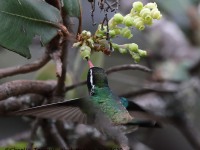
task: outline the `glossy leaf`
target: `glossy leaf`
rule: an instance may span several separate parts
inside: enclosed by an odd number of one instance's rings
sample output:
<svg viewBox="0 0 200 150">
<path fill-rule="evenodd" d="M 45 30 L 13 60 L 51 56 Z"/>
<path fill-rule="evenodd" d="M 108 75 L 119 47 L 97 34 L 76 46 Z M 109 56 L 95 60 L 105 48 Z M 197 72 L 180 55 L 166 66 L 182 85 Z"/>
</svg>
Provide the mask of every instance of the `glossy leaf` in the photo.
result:
<svg viewBox="0 0 200 150">
<path fill-rule="evenodd" d="M 57 33 L 58 28 L 57 28 L 59 21 L 60 23 L 61 17 L 59 11 L 54 7 L 41 0 L 1 0 L 0 3 L 0 45 L 23 56 L 27 58 L 31 57 L 29 49 L 29 45 L 31 44 L 32 40 L 35 35 L 39 35 L 41 38 L 41 43 L 43 44 L 47 44 Z"/>
<path fill-rule="evenodd" d="M 68 16 L 72 17 L 76 17 L 79 18 L 81 14 L 80 5 L 80 4 L 79 0 L 63 0 L 64 8 Z"/>
</svg>

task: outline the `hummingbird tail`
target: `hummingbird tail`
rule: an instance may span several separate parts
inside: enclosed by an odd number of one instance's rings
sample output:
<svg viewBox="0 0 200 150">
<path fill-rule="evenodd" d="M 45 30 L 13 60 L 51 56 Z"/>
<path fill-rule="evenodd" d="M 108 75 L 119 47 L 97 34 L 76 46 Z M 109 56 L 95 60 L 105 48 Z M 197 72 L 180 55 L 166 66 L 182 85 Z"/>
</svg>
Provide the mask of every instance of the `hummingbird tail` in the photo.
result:
<svg viewBox="0 0 200 150">
<path fill-rule="evenodd" d="M 162 125 L 159 123 L 155 121 L 149 120 L 139 120 L 135 119 L 131 121 L 125 124 L 125 125 L 129 126 L 130 125 L 135 125 L 140 127 L 151 128 L 162 128 Z"/>
</svg>

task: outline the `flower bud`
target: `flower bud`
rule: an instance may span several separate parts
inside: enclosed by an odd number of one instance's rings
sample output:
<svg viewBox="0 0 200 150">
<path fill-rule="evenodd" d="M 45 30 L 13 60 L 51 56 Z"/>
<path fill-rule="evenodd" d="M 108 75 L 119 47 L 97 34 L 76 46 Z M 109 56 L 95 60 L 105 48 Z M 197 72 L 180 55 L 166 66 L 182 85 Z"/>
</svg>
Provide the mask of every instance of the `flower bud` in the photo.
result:
<svg viewBox="0 0 200 150">
<path fill-rule="evenodd" d="M 144 8 L 140 11 L 140 15 L 144 20 L 146 16 L 151 15 L 151 13 L 150 9 L 146 8 Z"/>
<path fill-rule="evenodd" d="M 122 23 L 124 18 L 120 13 L 116 13 L 113 18 L 114 22 L 118 24 L 121 24 Z"/>
<path fill-rule="evenodd" d="M 128 27 L 133 26 L 134 22 L 133 23 L 133 18 L 129 15 L 127 15 L 124 17 L 123 24 Z"/>
<path fill-rule="evenodd" d="M 143 21 L 144 21 L 144 24 L 151 25 L 153 24 L 153 19 L 149 14 L 148 17 L 147 15 Z"/>
<path fill-rule="evenodd" d="M 157 20 L 161 19 L 162 16 L 160 12 L 157 8 L 153 9 L 151 12 L 151 16 L 153 19 L 157 19 Z"/>
<path fill-rule="evenodd" d="M 140 60 L 140 56 L 136 54 L 133 54 L 132 57 L 137 64 Z"/>
<path fill-rule="evenodd" d="M 134 19 L 134 26 L 139 30 L 144 30 L 145 26 L 144 25 L 143 19 L 141 17 L 135 16 Z"/>
<path fill-rule="evenodd" d="M 84 59 L 88 58 L 89 60 L 91 53 L 91 48 L 85 45 L 81 46 L 79 50 L 80 50 L 80 54 L 83 59 Z"/>
<path fill-rule="evenodd" d="M 151 15 L 147 15 L 144 19 L 145 22 L 152 22 L 152 18 Z"/>
<path fill-rule="evenodd" d="M 143 57 L 147 56 L 147 52 L 143 50 L 138 49 L 140 50 L 138 50 L 140 56 Z"/>
<path fill-rule="evenodd" d="M 114 43 L 112 43 L 112 46 L 114 50 L 119 50 L 119 48 L 120 48 L 118 44 Z"/>
<path fill-rule="evenodd" d="M 157 8 L 157 4 L 155 2 L 153 3 L 149 3 L 144 6 L 146 8 L 152 9 Z"/>
<path fill-rule="evenodd" d="M 115 31 L 113 30 L 109 30 L 109 34 L 111 38 L 115 37 L 116 35 Z"/>
<path fill-rule="evenodd" d="M 84 36 L 86 36 L 87 32 L 86 30 L 83 30 L 81 34 Z"/>
<path fill-rule="evenodd" d="M 127 50 L 124 48 L 119 48 L 119 52 L 123 54 L 127 53 Z"/>
<path fill-rule="evenodd" d="M 91 37 L 91 32 L 88 31 L 86 34 L 87 37 Z"/>
<path fill-rule="evenodd" d="M 77 42 L 73 44 L 72 47 L 79 47 L 81 44 L 81 42 Z"/>
<path fill-rule="evenodd" d="M 138 12 L 140 12 L 141 11 L 143 7 L 143 3 L 139 1 L 135 2 L 133 4 L 133 9 Z"/>
<path fill-rule="evenodd" d="M 138 52 L 138 45 L 134 43 L 130 43 L 132 44 L 128 44 L 127 48 L 132 52 Z"/>
<path fill-rule="evenodd" d="M 129 27 L 126 27 L 121 30 L 121 35 L 124 37 L 129 39 L 133 36 L 130 29 L 127 28 Z"/>
</svg>

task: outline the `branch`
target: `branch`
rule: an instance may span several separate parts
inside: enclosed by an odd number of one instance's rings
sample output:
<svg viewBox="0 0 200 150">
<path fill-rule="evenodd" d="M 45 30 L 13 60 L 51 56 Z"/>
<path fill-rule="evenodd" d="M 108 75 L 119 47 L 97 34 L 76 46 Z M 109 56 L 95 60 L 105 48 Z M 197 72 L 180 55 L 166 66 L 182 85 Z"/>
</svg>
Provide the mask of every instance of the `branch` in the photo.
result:
<svg viewBox="0 0 200 150">
<path fill-rule="evenodd" d="M 162 94 L 172 94 L 178 91 L 179 87 L 179 84 L 171 82 L 151 82 L 146 84 L 145 84 L 143 88 L 138 90 L 139 91 L 130 91 L 126 93 L 121 94 L 120 96 L 127 97 L 125 98 L 134 97 L 140 95 L 149 93 L 154 92 Z"/>
<path fill-rule="evenodd" d="M 107 75 L 108 74 L 119 71 L 128 70 L 140 70 L 146 72 L 151 72 L 151 69 L 148 68 L 144 66 L 137 64 L 125 64 L 123 65 L 115 66 L 110 68 L 106 70 Z"/>
<path fill-rule="evenodd" d="M 44 95 L 48 94 L 53 91 L 56 85 L 56 82 L 54 81 L 43 81 L 25 80 L 15 80 L 17 81 L 13 81 L 5 83 L 1 85 L 0 86 L 0 100 L 3 100 L 10 97 L 15 96 L 21 95 L 23 94 L 32 93 Z"/>
<path fill-rule="evenodd" d="M 32 125 L 31 132 L 30 134 L 28 143 L 27 148 L 29 150 L 29 149 L 32 150 L 33 148 L 33 144 L 35 135 L 38 128 L 42 120 L 42 119 L 37 118 L 33 123 Z"/>
<path fill-rule="evenodd" d="M 160 93 L 163 94 L 161 93 L 165 94 L 163 93 L 170 94 L 177 92 L 176 90 L 172 91 L 174 90 L 162 89 L 160 89 L 160 90 L 156 88 L 155 89 L 153 88 L 144 88 L 136 91 L 134 90 L 135 91 L 130 91 L 126 93 L 120 94 L 120 97 L 127 97 L 125 98 L 135 97 L 140 95 L 147 94 L 153 92 Z"/>
<path fill-rule="evenodd" d="M 126 70 L 139 70 L 147 72 L 152 72 L 150 71 L 152 70 L 147 67 L 141 65 L 135 64 L 126 64 L 124 65 L 120 65 L 113 67 L 110 68 L 106 70 L 106 72 L 108 75 L 115 72 Z M 73 89 L 79 86 L 85 85 L 87 83 L 86 79 L 85 81 L 82 81 L 69 86 L 67 86 L 65 87 L 65 91 L 68 91 Z"/>
<path fill-rule="evenodd" d="M 65 92 L 73 89 L 79 86 L 85 85 L 87 83 L 86 79 L 85 81 L 83 81 L 76 83 L 72 85 L 70 85 L 65 87 Z"/>
<path fill-rule="evenodd" d="M 47 51 L 45 51 L 44 55 L 40 58 L 33 62 L 29 64 L 27 64 L 20 66 L 13 67 L 2 69 L 0 69 L 0 79 L 5 77 L 12 76 L 14 75 L 27 73 L 35 71 L 39 69 L 45 65 L 50 59 L 49 55 Z"/>
<path fill-rule="evenodd" d="M 27 94 L 29 95 L 24 95 L 20 97 L 11 97 L 5 100 L 0 101 L 0 115 L 1 115 L 7 112 L 11 111 L 15 111 L 20 109 L 25 105 L 37 106 L 42 104 L 44 97 L 40 95 L 34 94 Z"/>
<path fill-rule="evenodd" d="M 57 77 L 61 77 L 62 73 L 62 64 L 60 56 L 61 58 L 61 51 L 59 50 L 57 50 L 51 54 L 50 55 L 54 61 L 56 65 L 56 73 Z"/>
<path fill-rule="evenodd" d="M 52 134 L 52 138 L 54 138 L 55 142 L 56 140 L 57 145 L 60 145 L 58 146 L 65 150 L 69 149 L 67 145 L 59 133 L 55 124 L 56 123 L 50 122 L 49 124 L 49 128 L 51 129 L 49 129 L 51 136 Z"/>
<path fill-rule="evenodd" d="M 69 40 L 65 41 L 66 38 L 67 40 L 68 35 L 65 35 L 65 39 L 62 39 L 61 55 L 60 58 L 62 64 L 61 71 L 62 69 L 61 76 L 58 76 L 57 85 L 55 91 L 54 96 L 63 97 L 64 97 L 65 89 L 65 83 L 67 68 L 67 60 L 68 50 Z M 73 31 L 70 25 L 70 19 L 64 11 L 62 13 L 63 23 L 69 30 L 71 32 Z"/>
</svg>

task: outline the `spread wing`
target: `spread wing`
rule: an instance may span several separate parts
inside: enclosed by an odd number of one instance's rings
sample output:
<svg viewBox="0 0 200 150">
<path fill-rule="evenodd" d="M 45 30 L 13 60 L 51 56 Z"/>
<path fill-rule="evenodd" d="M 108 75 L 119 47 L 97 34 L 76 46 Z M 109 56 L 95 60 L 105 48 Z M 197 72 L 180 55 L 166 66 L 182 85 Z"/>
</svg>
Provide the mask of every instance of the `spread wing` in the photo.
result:
<svg viewBox="0 0 200 150">
<path fill-rule="evenodd" d="M 66 100 L 62 102 L 55 103 L 44 105 L 26 109 L 13 112 L 9 113 L 13 115 L 27 116 L 31 116 L 41 118 L 46 118 L 65 121 L 81 123 L 86 123 L 87 121 L 87 114 L 82 111 L 84 106 L 85 98 L 76 98 L 78 99 Z"/>
</svg>

